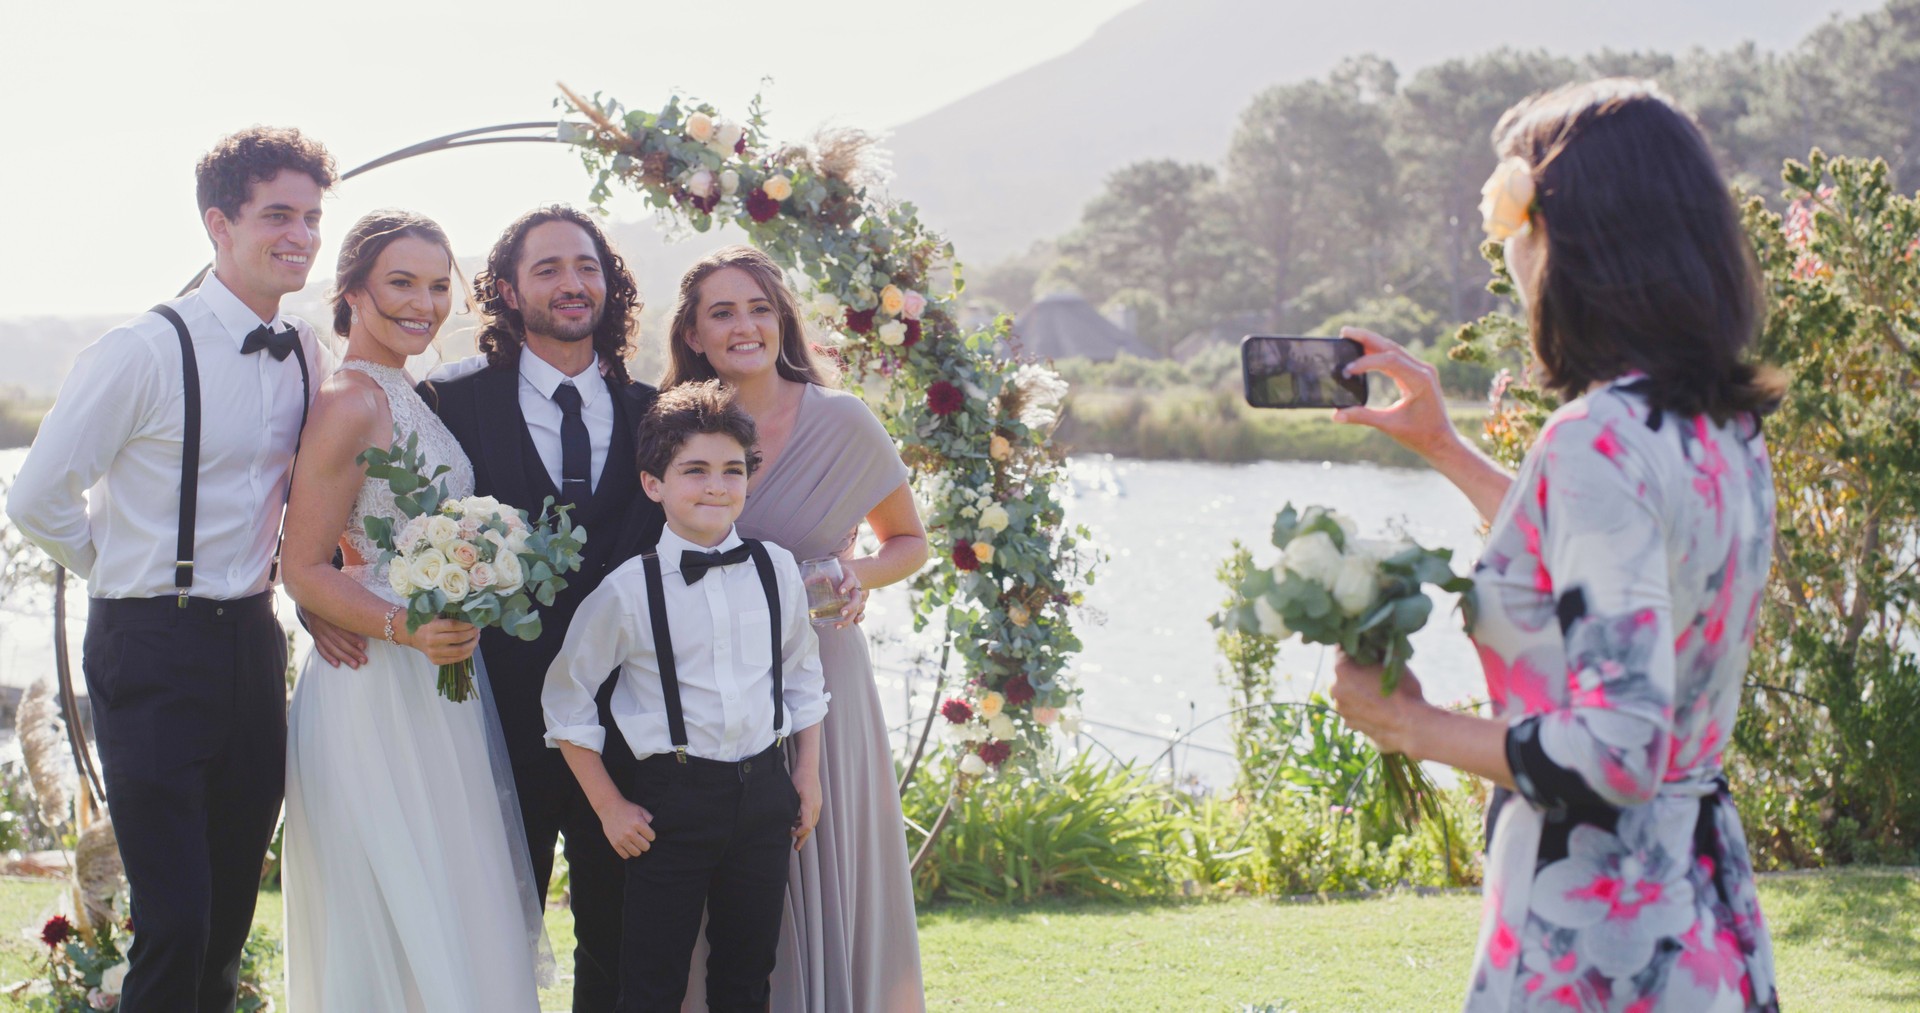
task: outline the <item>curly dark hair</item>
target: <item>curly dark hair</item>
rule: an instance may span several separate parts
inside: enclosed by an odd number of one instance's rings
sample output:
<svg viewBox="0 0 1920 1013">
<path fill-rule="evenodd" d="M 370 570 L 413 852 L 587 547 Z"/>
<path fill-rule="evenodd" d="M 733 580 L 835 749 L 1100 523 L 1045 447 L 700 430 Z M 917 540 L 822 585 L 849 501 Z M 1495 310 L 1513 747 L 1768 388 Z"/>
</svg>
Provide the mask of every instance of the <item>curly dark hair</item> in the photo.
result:
<svg viewBox="0 0 1920 1013">
<path fill-rule="evenodd" d="M 750 476 L 763 460 L 757 449 L 757 434 L 754 419 L 737 401 L 733 390 L 717 380 L 688 382 L 662 391 L 655 400 L 639 430 L 636 464 L 640 472 L 663 479 L 675 455 L 697 434 L 720 434 L 732 438 L 744 448 L 747 471 Z"/>
<path fill-rule="evenodd" d="M 370 212 L 352 226 L 342 243 L 331 300 L 334 332 L 343 338 L 349 336 L 352 310 L 346 299 L 347 294 L 364 286 L 381 253 L 396 240 L 409 236 L 437 245 L 446 251 L 451 266 L 456 262 L 449 239 L 440 225 L 425 216 L 411 211 L 389 208 Z"/>
<path fill-rule="evenodd" d="M 522 313 L 507 305 L 499 286 L 514 284 L 527 235 L 537 226 L 551 222 L 565 222 L 578 226 L 591 237 L 606 277 L 607 289 L 602 318 L 592 334 L 592 345 L 611 375 L 621 383 L 631 382 L 626 363 L 634 348 L 632 340 L 642 304 L 633 278 L 597 223 L 587 214 L 561 203 L 530 210 L 508 226 L 489 252 L 484 268 L 473 277 L 473 301 L 483 317 L 477 344 L 493 367 L 515 367 L 526 337 Z"/>
<path fill-rule="evenodd" d="M 838 374 L 832 363 L 815 351 L 807 339 L 794 296 L 780 268 L 765 252 L 747 245 L 732 245 L 716 251 L 701 259 L 682 276 L 670 327 L 668 366 L 659 387 L 664 390 L 682 384 L 717 378 L 717 374 L 707 359 L 693 348 L 691 341 L 696 329 L 702 283 L 711 275 L 726 268 L 736 268 L 746 272 L 774 305 L 779 321 L 780 345 L 776 368 L 779 376 L 790 381 L 829 387 L 837 386 Z"/>
<path fill-rule="evenodd" d="M 208 209 L 218 207 L 229 219 L 238 217 L 241 207 L 250 199 L 254 185 L 271 179 L 283 170 L 290 169 L 308 174 L 324 192 L 337 182 L 334 161 L 324 146 L 293 128 L 268 127 L 255 125 L 222 138 L 196 165 L 196 197 L 203 217 Z"/>
<path fill-rule="evenodd" d="M 1649 404 L 1685 416 L 1707 415 L 1722 423 L 1734 414 L 1767 413 L 1780 397 L 1785 383 L 1777 372 L 1747 358 L 1766 311 L 1757 266 L 1731 195 L 1704 137 L 1692 119 L 1649 82 L 1617 78 L 1569 86 L 1526 99 L 1505 112 L 1494 132 L 1495 154 L 1525 160 L 1537 184 L 1536 214 L 1545 222 L 1546 249 L 1528 285 L 1535 294 L 1527 308 L 1536 354 L 1548 373 L 1548 386 L 1566 397 L 1578 396 L 1592 384 L 1635 370 L 1644 373 Z"/>
</svg>

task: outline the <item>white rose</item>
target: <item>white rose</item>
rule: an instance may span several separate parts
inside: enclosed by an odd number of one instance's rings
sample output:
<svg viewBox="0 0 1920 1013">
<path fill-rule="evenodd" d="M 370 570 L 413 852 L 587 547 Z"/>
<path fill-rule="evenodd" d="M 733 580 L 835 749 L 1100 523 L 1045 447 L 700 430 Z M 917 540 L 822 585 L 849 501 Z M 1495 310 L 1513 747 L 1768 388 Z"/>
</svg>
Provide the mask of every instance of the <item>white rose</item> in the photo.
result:
<svg viewBox="0 0 1920 1013">
<path fill-rule="evenodd" d="M 395 592 L 403 598 L 409 597 L 413 592 L 414 588 L 410 578 L 410 566 L 405 559 L 396 559 L 389 562 L 388 569 L 388 576 L 389 584 Z"/>
<path fill-rule="evenodd" d="M 450 545 L 459 538 L 459 525 L 452 517 L 436 514 L 430 518 L 426 526 L 425 537 L 429 544 L 444 553 Z"/>
<path fill-rule="evenodd" d="M 1008 741 L 1016 737 L 1017 731 L 1012 718 L 1003 712 L 987 721 L 987 729 L 992 738 L 999 741 Z"/>
<path fill-rule="evenodd" d="M 987 772 L 988 767 L 984 760 L 978 755 L 970 752 L 960 760 L 959 769 L 961 773 L 971 776 L 981 776 Z"/>
<path fill-rule="evenodd" d="M 440 571 L 437 589 L 444 593 L 449 602 L 459 602 L 467 596 L 471 589 L 471 583 L 466 571 L 456 566 L 443 566 Z"/>
<path fill-rule="evenodd" d="M 409 579 L 416 588 L 430 588 L 437 585 L 441 572 L 446 567 L 447 558 L 440 550 L 430 548 L 423 551 L 414 558 L 410 567 Z"/>
<path fill-rule="evenodd" d="M 509 553 L 498 556 L 492 565 L 495 576 L 494 586 L 496 591 L 509 596 L 521 587 L 525 579 L 524 571 L 517 556 Z"/>
<path fill-rule="evenodd" d="M 813 296 L 811 304 L 813 312 L 819 317 L 831 319 L 839 317 L 842 311 L 842 307 L 839 301 L 831 292 L 818 292 Z"/>
<path fill-rule="evenodd" d="M 686 184 L 687 191 L 695 196 L 704 197 L 710 195 L 714 186 L 714 176 L 710 170 L 703 168 L 692 174 Z"/>
<path fill-rule="evenodd" d="M 995 532 L 1002 532 L 1007 528 L 1010 522 L 1010 518 L 1005 508 L 995 502 L 981 510 L 979 520 L 981 527 L 989 529 Z"/>
<path fill-rule="evenodd" d="M 739 188 L 740 180 L 738 172 L 732 169 L 728 169 L 721 172 L 719 180 L 722 193 L 727 196 L 733 196 Z"/>
<path fill-rule="evenodd" d="M 1330 515 L 1343 532 L 1344 540 L 1350 544 L 1357 536 L 1358 531 L 1357 524 L 1348 516 L 1335 512 Z"/>
<path fill-rule="evenodd" d="M 1361 555 L 1351 555 L 1344 559 L 1337 577 L 1331 588 L 1334 599 L 1347 616 L 1357 616 L 1367 610 L 1374 600 L 1378 589 L 1378 574 L 1376 561 Z"/>
<path fill-rule="evenodd" d="M 1317 531 L 1304 536 L 1295 538 L 1288 545 L 1283 555 L 1284 566 L 1288 570 L 1330 589 L 1338 577 L 1343 558 L 1328 533 Z"/>
<path fill-rule="evenodd" d="M 474 565 L 469 572 L 469 576 L 472 587 L 476 590 L 482 590 L 493 586 L 497 580 L 497 574 L 493 564 L 486 562 L 479 562 Z"/>
<path fill-rule="evenodd" d="M 891 320 L 879 326 L 876 332 L 882 343 L 891 346 L 899 346 L 904 343 L 907 329 L 905 323 L 899 320 Z"/>
<path fill-rule="evenodd" d="M 130 969 L 130 964 L 124 961 L 110 968 L 102 974 L 100 986 L 103 991 L 117 995 L 123 991 L 125 981 Z"/>
<path fill-rule="evenodd" d="M 744 133 L 744 127 L 738 124 L 723 121 L 717 128 L 714 139 L 714 148 L 723 155 L 732 153 Z"/>
<path fill-rule="evenodd" d="M 702 112 L 694 112 L 688 117 L 685 125 L 687 135 L 697 142 L 705 143 L 713 137 L 715 128 L 714 121 L 709 114 Z"/>
<path fill-rule="evenodd" d="M 523 531 L 511 531 L 505 539 L 505 547 L 510 554 L 518 554 L 528 551 L 528 534 Z M 575 529 L 581 536 L 584 541 L 584 529 Z"/>
<path fill-rule="evenodd" d="M 1262 635 L 1276 639 L 1285 639 L 1291 636 L 1292 632 L 1287 626 L 1282 616 L 1269 602 L 1263 594 L 1254 600 L 1253 609 Z"/>
</svg>

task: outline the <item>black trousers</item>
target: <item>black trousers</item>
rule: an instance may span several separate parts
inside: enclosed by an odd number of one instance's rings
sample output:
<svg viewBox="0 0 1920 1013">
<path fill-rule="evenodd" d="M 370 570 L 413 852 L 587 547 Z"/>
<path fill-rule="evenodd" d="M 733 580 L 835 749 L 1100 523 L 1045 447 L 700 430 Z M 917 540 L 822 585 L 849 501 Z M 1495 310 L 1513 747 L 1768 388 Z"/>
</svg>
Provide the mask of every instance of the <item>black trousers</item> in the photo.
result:
<svg viewBox="0 0 1920 1013">
<path fill-rule="evenodd" d="M 135 936 L 121 1006 L 123 1013 L 227 1013 L 235 1008 L 240 957 L 251 926 L 264 861 L 282 804 L 285 771 L 287 642 L 268 593 L 233 601 L 190 599 L 188 609 L 177 608 L 177 598 L 92 600 L 82 657 L 111 815 L 129 883 Z"/>
<path fill-rule="evenodd" d="M 726 763 L 689 757 L 683 765 L 671 754 L 656 754 L 632 767 L 626 794 L 651 814 L 656 838 L 648 852 L 626 862 L 625 923 L 622 939 L 619 1013 L 678 1013 L 685 995 L 692 955 L 704 910 L 710 951 L 707 970 L 708 1008 L 715 1013 L 759 1013 L 767 1008 L 784 904 L 792 829 L 800 804 L 779 746 L 746 760 Z"/>
<path fill-rule="evenodd" d="M 561 840 L 568 867 L 572 915 L 575 930 L 573 1012 L 578 1013 L 612 1013 L 619 995 L 625 864 L 607 840 L 599 818 L 558 750 L 544 749 L 527 762 L 516 764 L 514 774 L 536 883 L 543 899 L 550 885 L 556 843 Z M 608 732 L 605 762 L 616 777 L 633 765 L 632 756 L 617 732 Z"/>
</svg>

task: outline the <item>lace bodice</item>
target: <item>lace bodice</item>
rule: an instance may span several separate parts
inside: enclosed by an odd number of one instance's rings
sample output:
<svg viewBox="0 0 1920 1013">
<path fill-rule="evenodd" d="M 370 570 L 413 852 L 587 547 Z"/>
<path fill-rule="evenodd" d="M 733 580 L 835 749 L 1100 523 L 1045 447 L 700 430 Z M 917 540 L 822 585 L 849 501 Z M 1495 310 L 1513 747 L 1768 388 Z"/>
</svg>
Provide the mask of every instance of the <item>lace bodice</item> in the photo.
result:
<svg viewBox="0 0 1920 1013">
<path fill-rule="evenodd" d="M 385 393 L 392 419 L 394 446 L 404 445 L 410 435 L 415 435 L 429 472 L 443 464 L 451 469 L 440 478 L 450 496 L 466 497 L 474 492 L 474 475 L 470 460 L 445 425 L 417 394 L 413 380 L 403 369 L 385 366 L 358 359 L 348 359 L 339 368 L 361 372 L 375 380 Z M 395 503 L 393 494 L 386 480 L 364 480 L 349 516 L 342 540 L 361 560 L 377 560 L 381 551 L 367 535 L 362 520 L 368 516 L 389 518 L 397 528 L 407 519 Z M 399 598 L 387 581 L 385 563 L 347 566 L 343 571 L 384 599 L 398 604 Z"/>
</svg>

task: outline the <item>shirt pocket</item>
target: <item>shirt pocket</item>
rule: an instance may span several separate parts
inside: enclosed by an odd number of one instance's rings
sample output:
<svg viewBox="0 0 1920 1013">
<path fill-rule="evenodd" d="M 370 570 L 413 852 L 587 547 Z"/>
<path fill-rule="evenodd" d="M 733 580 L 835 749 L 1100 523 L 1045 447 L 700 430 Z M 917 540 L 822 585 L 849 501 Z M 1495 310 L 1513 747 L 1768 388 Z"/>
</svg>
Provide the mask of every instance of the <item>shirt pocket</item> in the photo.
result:
<svg viewBox="0 0 1920 1013">
<path fill-rule="evenodd" d="M 748 610 L 739 614 L 738 628 L 739 640 L 739 657 L 743 665 L 749 668 L 770 668 L 772 663 L 771 631 L 771 617 L 767 609 Z"/>
</svg>

